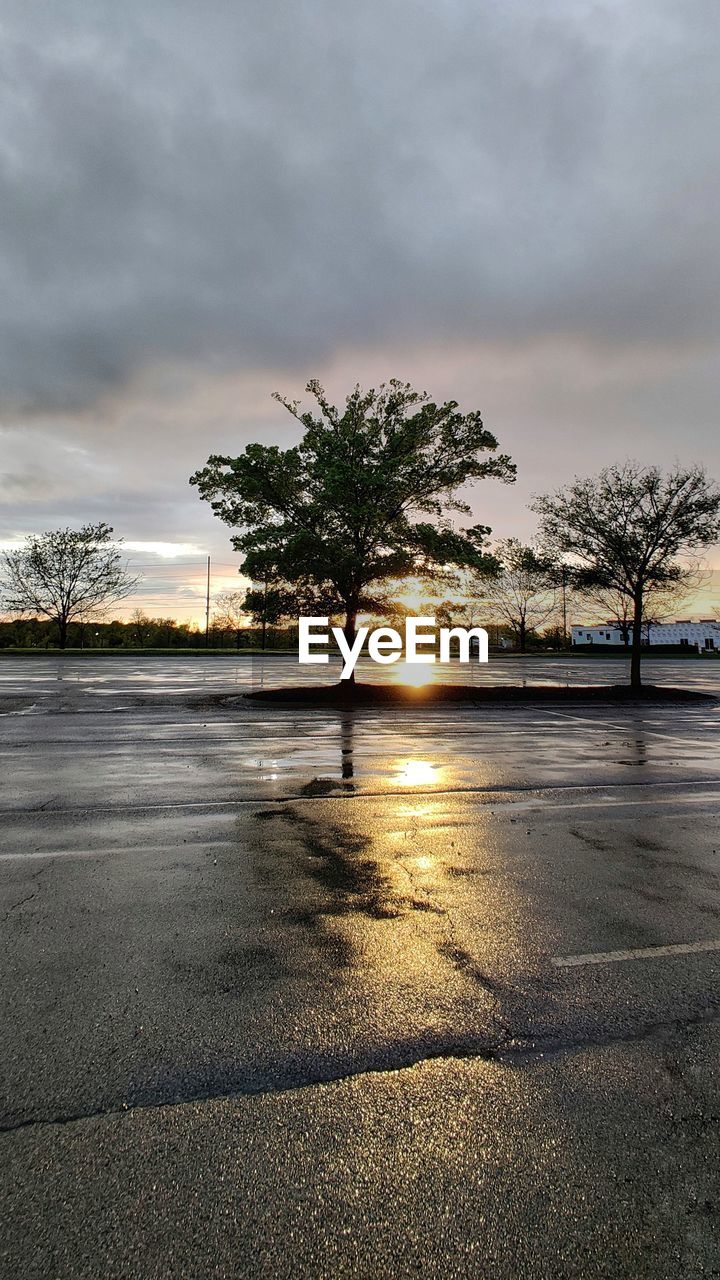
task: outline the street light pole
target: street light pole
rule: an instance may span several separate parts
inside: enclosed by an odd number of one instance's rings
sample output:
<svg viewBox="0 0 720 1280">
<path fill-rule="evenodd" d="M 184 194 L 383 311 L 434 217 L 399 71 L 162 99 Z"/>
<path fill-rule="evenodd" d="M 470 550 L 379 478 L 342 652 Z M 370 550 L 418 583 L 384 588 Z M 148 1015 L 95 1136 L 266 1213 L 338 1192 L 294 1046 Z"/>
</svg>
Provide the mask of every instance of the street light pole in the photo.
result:
<svg viewBox="0 0 720 1280">
<path fill-rule="evenodd" d="M 206 615 L 205 638 L 205 647 L 209 647 L 209 627 L 210 605 L 210 571 L 211 559 L 208 554 L 207 561 L 207 573 L 206 596 Z"/>
</svg>

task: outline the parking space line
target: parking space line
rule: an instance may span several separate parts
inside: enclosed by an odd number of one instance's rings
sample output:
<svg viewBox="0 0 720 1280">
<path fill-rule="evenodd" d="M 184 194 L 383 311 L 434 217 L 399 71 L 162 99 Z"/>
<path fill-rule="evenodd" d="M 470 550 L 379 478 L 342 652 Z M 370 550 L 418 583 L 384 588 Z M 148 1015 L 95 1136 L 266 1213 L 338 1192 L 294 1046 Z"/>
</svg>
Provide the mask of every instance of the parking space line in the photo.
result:
<svg viewBox="0 0 720 1280">
<path fill-rule="evenodd" d="M 585 716 L 575 713 L 563 711 L 548 707 L 548 715 L 562 721 L 568 721 L 576 725 L 587 725 L 613 732 L 636 733 L 649 737 L 659 739 L 667 743 L 687 741 L 685 736 L 670 729 L 655 728 L 644 722 L 640 724 L 634 724 L 628 719 L 611 720 L 605 719 L 600 716 Z M 652 704 L 641 704 L 641 709 L 652 710 Z M 700 706 L 701 710 L 706 711 L 706 707 Z M 716 726 L 708 726 L 712 729 Z"/>
<path fill-rule="evenodd" d="M 612 963 L 624 961 L 707 952 L 720 951 L 720 938 L 695 942 L 584 954 L 551 958 L 551 965 L 560 968 Z"/>
</svg>

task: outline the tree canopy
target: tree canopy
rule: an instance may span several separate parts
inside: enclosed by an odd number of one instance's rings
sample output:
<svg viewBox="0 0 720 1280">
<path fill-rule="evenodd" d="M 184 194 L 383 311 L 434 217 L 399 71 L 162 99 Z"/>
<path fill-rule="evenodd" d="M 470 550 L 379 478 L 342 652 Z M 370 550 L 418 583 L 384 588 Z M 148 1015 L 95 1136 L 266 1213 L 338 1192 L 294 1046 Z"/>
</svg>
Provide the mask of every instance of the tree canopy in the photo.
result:
<svg viewBox="0 0 720 1280">
<path fill-rule="evenodd" d="M 342 410 L 330 404 L 317 380 L 306 387 L 318 408 L 302 412 L 299 403 L 274 395 L 305 429 L 300 443 L 288 449 L 253 443 L 238 457 L 214 455 L 190 480 L 226 524 L 237 531 L 231 542 L 244 556 L 244 572 L 256 581 L 294 590 L 305 612 L 344 614 L 347 634 L 354 635 L 358 612 L 383 606 L 390 583 L 450 564 L 481 569 L 493 566 L 485 547 L 489 528 L 480 524 L 458 530 L 449 521 L 450 512 L 471 513 L 458 491 L 471 480 L 494 477 L 506 483 L 514 480 L 515 468 L 508 455 L 497 454 L 497 439 L 484 427 L 479 411 L 462 413 L 454 400 L 438 405 L 406 384 L 393 380 L 376 390 L 353 389 Z"/>
<path fill-rule="evenodd" d="M 57 624 L 59 647 L 65 649 L 68 623 L 78 619 L 85 619 L 130 594 L 138 581 L 124 568 L 118 540 L 113 539 L 113 528 L 101 522 L 95 525 L 86 524 L 79 530 L 65 528 L 30 536 L 22 548 L 4 553 L 1 575 L 0 598 L 4 611 L 12 614 L 45 617 Z"/>
<path fill-rule="evenodd" d="M 541 542 L 547 553 L 565 565 L 574 586 L 579 589 L 601 589 L 616 592 L 632 604 L 631 685 L 640 688 L 641 639 L 648 594 L 682 582 L 687 568 L 678 557 L 714 543 L 720 534 L 720 491 L 701 466 L 675 467 L 668 472 L 629 461 L 603 469 L 598 475 L 579 479 L 552 494 L 537 497 L 531 506 L 541 517 Z"/>
</svg>

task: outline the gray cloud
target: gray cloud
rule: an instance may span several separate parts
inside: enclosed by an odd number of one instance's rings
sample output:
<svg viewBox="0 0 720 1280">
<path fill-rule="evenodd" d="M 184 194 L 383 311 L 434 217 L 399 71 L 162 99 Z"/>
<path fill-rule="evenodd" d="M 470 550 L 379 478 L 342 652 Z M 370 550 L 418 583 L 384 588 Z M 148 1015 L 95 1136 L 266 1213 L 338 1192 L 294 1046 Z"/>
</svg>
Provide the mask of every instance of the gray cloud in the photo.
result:
<svg viewBox="0 0 720 1280">
<path fill-rule="evenodd" d="M 4 1 L 2 8 L 5 55 L 0 181 L 3 216 L 0 305 L 0 383 L 5 403 L 31 413 L 82 407 L 156 363 L 192 360 L 210 370 L 296 368 L 303 379 L 342 346 L 464 340 L 512 342 L 545 333 L 566 334 L 600 344 L 695 343 L 718 335 L 718 83 L 715 54 L 720 18 L 715 0 L 636 0 L 477 3 L 406 0 L 350 6 L 331 0 L 247 0 L 242 4 L 169 0 L 51 4 Z"/>
<path fill-rule="evenodd" d="M 395 375 L 482 413 L 520 468 L 517 486 L 478 485 L 473 509 L 499 536 L 532 534 L 529 495 L 628 454 L 666 465 L 678 454 L 720 471 L 717 427 L 720 272 L 717 51 L 720 22 L 717 0 L 456 0 L 371 0 L 355 5 L 338 0 L 63 0 L 0 0 L 0 542 L 46 528 L 103 519 L 138 544 L 177 543 L 198 551 L 149 575 L 141 594 L 149 609 L 201 613 L 205 551 L 232 583 L 230 537 L 186 483 L 211 451 L 238 451 L 252 438 L 289 442 L 297 426 L 269 396 L 274 388 L 296 397 L 309 376 L 320 376 L 336 400 L 357 380 L 368 386 Z"/>
</svg>

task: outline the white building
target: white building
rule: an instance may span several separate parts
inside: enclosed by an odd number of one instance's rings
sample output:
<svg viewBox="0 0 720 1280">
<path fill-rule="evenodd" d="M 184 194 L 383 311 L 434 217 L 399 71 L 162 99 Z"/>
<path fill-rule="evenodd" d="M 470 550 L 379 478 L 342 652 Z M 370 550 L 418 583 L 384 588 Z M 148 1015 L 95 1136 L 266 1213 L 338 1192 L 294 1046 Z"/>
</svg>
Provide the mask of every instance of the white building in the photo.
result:
<svg viewBox="0 0 720 1280">
<path fill-rule="evenodd" d="M 643 642 L 652 645 L 688 646 L 700 652 L 720 652 L 720 621 L 708 619 L 696 622 L 681 619 L 671 623 L 650 624 L 643 628 Z M 584 625 L 572 627 L 572 646 L 592 645 L 617 646 L 624 643 L 622 631 L 615 623 L 588 626 Z M 629 640 L 632 640 L 632 625 L 629 629 Z"/>
</svg>

